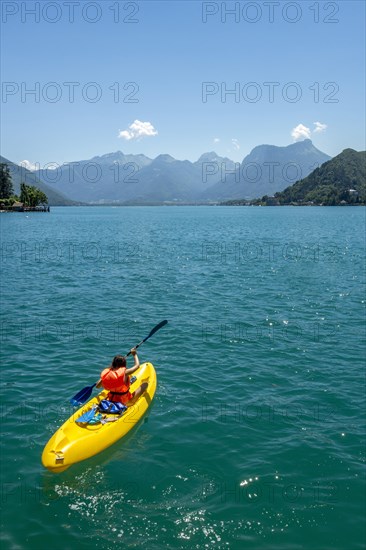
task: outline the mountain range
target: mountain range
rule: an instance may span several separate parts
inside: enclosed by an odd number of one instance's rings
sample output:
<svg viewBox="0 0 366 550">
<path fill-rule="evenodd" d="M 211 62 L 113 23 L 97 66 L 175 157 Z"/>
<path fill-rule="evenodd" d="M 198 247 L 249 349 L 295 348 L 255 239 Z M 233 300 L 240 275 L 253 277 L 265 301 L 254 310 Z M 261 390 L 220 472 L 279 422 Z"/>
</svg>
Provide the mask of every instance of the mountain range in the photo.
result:
<svg viewBox="0 0 366 550">
<path fill-rule="evenodd" d="M 268 145 L 261 145 L 254 148 L 240 163 L 212 152 L 205 153 L 195 162 L 177 160 L 166 154 L 159 155 L 154 160 L 142 154 L 136 155 L 126 155 L 120 151 L 64 164 L 54 169 L 45 169 L 32 172 L 22 167 L 20 172 L 25 175 L 26 183 L 39 186 L 48 196 L 50 204 L 68 204 L 73 201 L 92 204 L 157 204 L 167 202 L 180 203 L 215 202 L 228 199 L 243 198 L 255 198 L 266 194 L 271 195 L 282 190 L 309 174 L 332 157 L 318 150 L 309 139 L 283 147 Z M 20 182 L 17 176 L 15 189 Z M 14 165 L 5 159 L 1 161 Z"/>
<path fill-rule="evenodd" d="M 224 173 L 218 182 L 203 193 L 203 198 L 214 200 L 226 200 L 239 198 L 244 199 L 250 199 L 267 195 L 271 195 L 284 189 L 290 185 L 310 174 L 313 170 L 332 158 L 315 148 L 310 139 L 292 144 L 286 147 L 280 147 L 272 145 L 261 145 L 256 147 L 244 159 L 234 174 L 228 174 L 225 181 Z"/>
<path fill-rule="evenodd" d="M 214 153 L 205 153 L 195 162 L 177 160 L 167 154 L 161 154 L 152 160 L 144 155 L 125 155 L 120 151 L 101 156 L 97 156 L 90 159 L 64 164 L 56 170 L 40 170 L 35 172 L 38 178 L 73 200 L 88 203 L 160 203 L 166 201 L 189 202 L 205 199 L 201 196 L 205 190 L 218 181 L 219 167 L 224 163 L 230 169 L 235 170 L 235 163 L 228 158 L 220 157 Z M 215 171 L 214 176 L 202 176 L 202 170 Z"/>
</svg>

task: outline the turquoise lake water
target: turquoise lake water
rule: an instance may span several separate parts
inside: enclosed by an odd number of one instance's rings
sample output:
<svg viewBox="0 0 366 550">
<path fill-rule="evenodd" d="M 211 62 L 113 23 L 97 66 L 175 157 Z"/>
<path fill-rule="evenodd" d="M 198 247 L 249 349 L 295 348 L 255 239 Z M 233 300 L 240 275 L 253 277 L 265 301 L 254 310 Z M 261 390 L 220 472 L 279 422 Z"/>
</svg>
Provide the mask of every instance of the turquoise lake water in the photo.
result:
<svg viewBox="0 0 366 550">
<path fill-rule="evenodd" d="M 15 550 L 148 548 L 154 549 L 357 550 L 365 547 L 365 399 L 365 275 L 365 208 L 136 207 L 124 208 L 52 208 L 50 214 L 2 214 L 2 364 L 1 377 L 2 477 L 2 548 Z M 57 475 L 43 469 L 40 460 L 44 444 L 72 412 L 68 399 L 84 386 L 94 382 L 116 353 L 124 353 L 148 334 L 151 328 L 165 318 L 170 323 L 140 348 L 140 359 L 152 361 L 158 373 L 158 389 L 147 416 L 127 436 L 106 451 Z"/>
</svg>

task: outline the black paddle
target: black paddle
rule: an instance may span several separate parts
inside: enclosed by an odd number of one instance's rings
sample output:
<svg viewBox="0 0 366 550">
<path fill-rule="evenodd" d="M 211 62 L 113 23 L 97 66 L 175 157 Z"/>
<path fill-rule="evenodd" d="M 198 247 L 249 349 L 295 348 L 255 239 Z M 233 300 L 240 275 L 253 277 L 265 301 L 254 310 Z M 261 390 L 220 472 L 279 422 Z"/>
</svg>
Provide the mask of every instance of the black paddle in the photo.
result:
<svg viewBox="0 0 366 550">
<path fill-rule="evenodd" d="M 96 385 L 96 383 L 91 386 L 87 386 L 78 392 L 74 397 L 70 399 L 70 403 L 74 406 L 79 406 L 85 403 L 91 395 L 93 389 Z M 168 322 L 166 319 L 157 325 L 152 329 L 147 337 L 143 339 L 140 343 L 135 346 L 135 350 L 139 347 L 161 328 L 167 324 Z M 127 358 L 131 353 L 131 350 L 126 355 Z"/>
</svg>

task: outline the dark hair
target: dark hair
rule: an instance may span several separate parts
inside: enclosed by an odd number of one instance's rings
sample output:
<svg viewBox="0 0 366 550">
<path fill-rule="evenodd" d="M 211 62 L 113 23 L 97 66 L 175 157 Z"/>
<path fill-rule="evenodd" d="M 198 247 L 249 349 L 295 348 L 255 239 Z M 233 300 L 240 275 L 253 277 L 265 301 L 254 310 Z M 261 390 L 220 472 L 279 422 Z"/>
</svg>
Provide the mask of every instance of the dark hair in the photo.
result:
<svg viewBox="0 0 366 550">
<path fill-rule="evenodd" d="M 114 357 L 112 361 L 111 368 L 115 368 L 124 367 L 126 366 L 126 359 L 124 356 L 118 355 Z"/>
</svg>

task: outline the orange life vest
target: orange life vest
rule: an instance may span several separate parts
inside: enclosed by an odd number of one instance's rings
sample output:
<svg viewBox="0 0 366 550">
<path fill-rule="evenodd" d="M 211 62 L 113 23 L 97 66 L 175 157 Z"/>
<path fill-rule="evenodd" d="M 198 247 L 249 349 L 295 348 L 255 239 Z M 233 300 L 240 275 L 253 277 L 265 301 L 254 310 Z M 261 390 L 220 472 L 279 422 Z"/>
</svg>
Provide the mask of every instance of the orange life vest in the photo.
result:
<svg viewBox="0 0 366 550">
<path fill-rule="evenodd" d="M 115 369 L 108 367 L 101 372 L 101 378 L 104 389 L 110 390 L 111 394 L 122 395 L 128 394 L 130 386 L 130 382 L 129 377 L 125 375 L 126 367 L 122 367 Z"/>
</svg>

